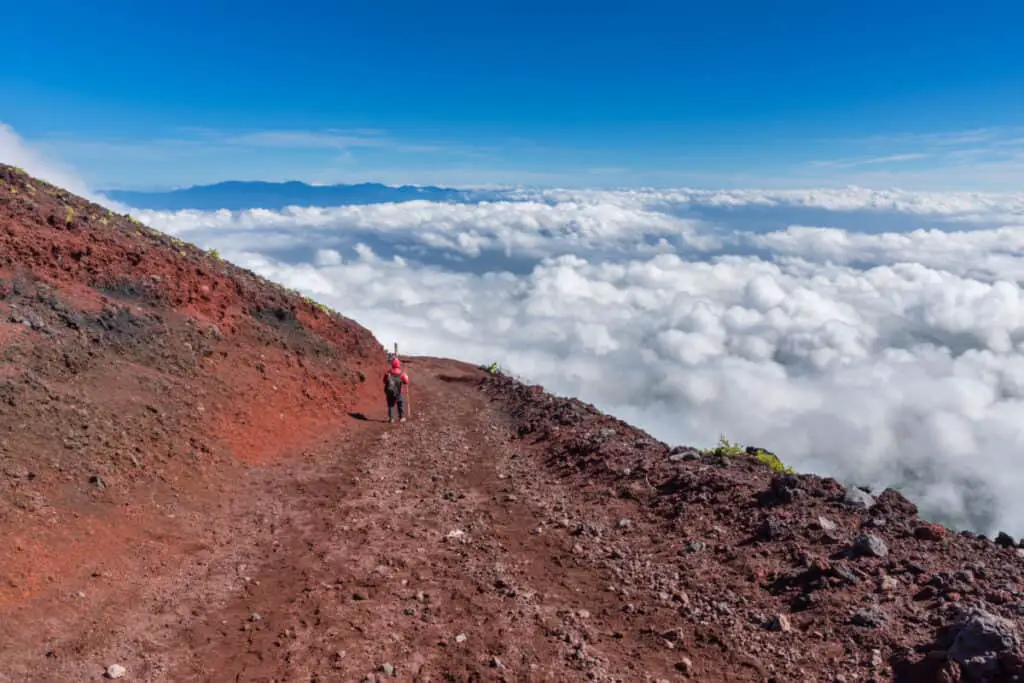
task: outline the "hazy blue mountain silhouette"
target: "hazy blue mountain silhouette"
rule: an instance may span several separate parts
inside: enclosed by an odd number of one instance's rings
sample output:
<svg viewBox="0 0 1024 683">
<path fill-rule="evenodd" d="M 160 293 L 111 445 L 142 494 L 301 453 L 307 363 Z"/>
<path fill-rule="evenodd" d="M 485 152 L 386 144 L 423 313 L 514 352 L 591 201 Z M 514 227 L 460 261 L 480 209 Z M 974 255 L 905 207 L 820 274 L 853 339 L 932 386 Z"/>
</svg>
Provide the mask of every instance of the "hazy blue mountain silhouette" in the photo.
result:
<svg viewBox="0 0 1024 683">
<path fill-rule="evenodd" d="M 319 186 L 298 182 L 227 181 L 210 185 L 200 185 L 176 190 L 151 192 L 122 190 L 103 191 L 105 195 L 116 201 L 141 209 L 177 211 L 189 209 L 210 211 L 222 209 L 235 210 L 256 209 L 280 210 L 288 206 L 332 206 L 406 202 L 416 200 L 440 202 L 467 202 L 485 200 L 493 193 L 469 191 L 431 186 L 389 186 L 377 183 Z"/>
</svg>

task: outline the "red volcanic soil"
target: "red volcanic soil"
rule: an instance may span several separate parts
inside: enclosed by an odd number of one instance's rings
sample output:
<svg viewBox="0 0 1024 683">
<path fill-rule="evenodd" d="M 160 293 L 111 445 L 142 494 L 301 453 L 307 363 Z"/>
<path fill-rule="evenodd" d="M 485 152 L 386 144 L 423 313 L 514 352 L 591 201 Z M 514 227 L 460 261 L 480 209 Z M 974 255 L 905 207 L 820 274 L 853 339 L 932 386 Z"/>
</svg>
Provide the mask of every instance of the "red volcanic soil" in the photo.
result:
<svg viewBox="0 0 1024 683">
<path fill-rule="evenodd" d="M 98 681 L 116 663 L 127 681 L 1014 681 L 1023 675 L 1020 628 L 1024 607 L 1024 560 L 1008 537 L 995 542 L 927 524 L 895 490 L 871 497 L 817 476 L 784 476 L 744 454 L 715 454 L 668 446 L 588 406 L 452 360 L 411 358 L 412 418 L 404 424 L 386 424 L 379 383 L 386 353 L 368 331 L 254 275 L 7 167 L 0 169 L 0 681 Z"/>
</svg>

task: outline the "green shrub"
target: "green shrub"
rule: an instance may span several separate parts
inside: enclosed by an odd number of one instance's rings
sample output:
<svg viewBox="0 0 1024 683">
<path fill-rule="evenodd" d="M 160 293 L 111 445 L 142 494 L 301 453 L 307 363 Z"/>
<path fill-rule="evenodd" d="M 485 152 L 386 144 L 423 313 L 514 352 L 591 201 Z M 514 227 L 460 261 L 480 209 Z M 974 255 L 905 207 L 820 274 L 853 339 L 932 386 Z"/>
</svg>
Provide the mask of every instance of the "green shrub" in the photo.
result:
<svg viewBox="0 0 1024 683">
<path fill-rule="evenodd" d="M 725 457 L 747 457 L 752 458 L 765 465 L 774 471 L 783 474 L 796 474 L 795 470 L 782 462 L 777 456 L 762 449 L 758 449 L 752 454 L 747 453 L 747 449 L 738 443 L 732 443 L 722 435 L 716 447 L 707 451 L 710 454 Z"/>
</svg>

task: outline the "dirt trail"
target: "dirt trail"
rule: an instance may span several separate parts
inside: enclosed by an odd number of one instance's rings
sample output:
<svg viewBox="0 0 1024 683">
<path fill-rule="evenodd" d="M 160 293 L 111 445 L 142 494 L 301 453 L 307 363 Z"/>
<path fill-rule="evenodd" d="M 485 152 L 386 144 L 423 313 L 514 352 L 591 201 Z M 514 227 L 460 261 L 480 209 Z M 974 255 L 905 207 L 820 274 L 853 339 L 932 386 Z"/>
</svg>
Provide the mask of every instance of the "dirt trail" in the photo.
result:
<svg viewBox="0 0 1024 683">
<path fill-rule="evenodd" d="M 550 510 L 570 509 L 569 493 L 542 472 L 509 436 L 506 416 L 472 385 L 482 374 L 474 368 L 449 361 L 417 359 L 407 365 L 413 381 L 412 421 L 388 426 L 381 405 L 366 405 L 357 430 L 346 424 L 343 442 L 326 442 L 296 460 L 250 469 L 190 521 L 191 551 L 147 571 L 146 581 L 94 587 L 82 600 L 97 604 L 71 630 L 61 617 L 19 633 L 41 638 L 34 650 L 2 656 L 11 680 L 65 681 L 98 679 L 107 665 L 117 662 L 128 668 L 130 681 L 361 681 L 377 675 L 382 680 L 650 680 L 648 672 L 670 677 L 679 655 L 668 650 L 654 657 L 634 632 L 616 633 L 604 617 L 622 614 L 622 597 L 606 590 L 616 579 L 607 568 L 574 560 L 568 519 L 551 520 Z"/>
</svg>

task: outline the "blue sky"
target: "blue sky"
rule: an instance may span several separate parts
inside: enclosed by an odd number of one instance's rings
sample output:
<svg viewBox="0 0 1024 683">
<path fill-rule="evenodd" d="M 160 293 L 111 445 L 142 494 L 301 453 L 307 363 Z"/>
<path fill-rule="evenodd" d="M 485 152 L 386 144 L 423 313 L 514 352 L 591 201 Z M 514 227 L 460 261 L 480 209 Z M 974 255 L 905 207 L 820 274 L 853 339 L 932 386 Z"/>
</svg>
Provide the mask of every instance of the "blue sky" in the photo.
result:
<svg viewBox="0 0 1024 683">
<path fill-rule="evenodd" d="M 399 182 L 490 185 L 511 183 L 582 186 L 681 185 L 707 186 L 857 184 L 911 188 L 1010 189 L 1024 184 L 1024 44 L 1024 4 L 1017 2 L 942 3 L 930 2 L 638 2 L 611 4 L 572 2 L 319 3 L 217 2 L 142 3 L 57 1 L 14 3 L 4 9 L 8 31 L 0 48 L 0 118 L 28 143 L 74 165 L 93 185 L 144 188 L 237 179 Z"/>
</svg>

